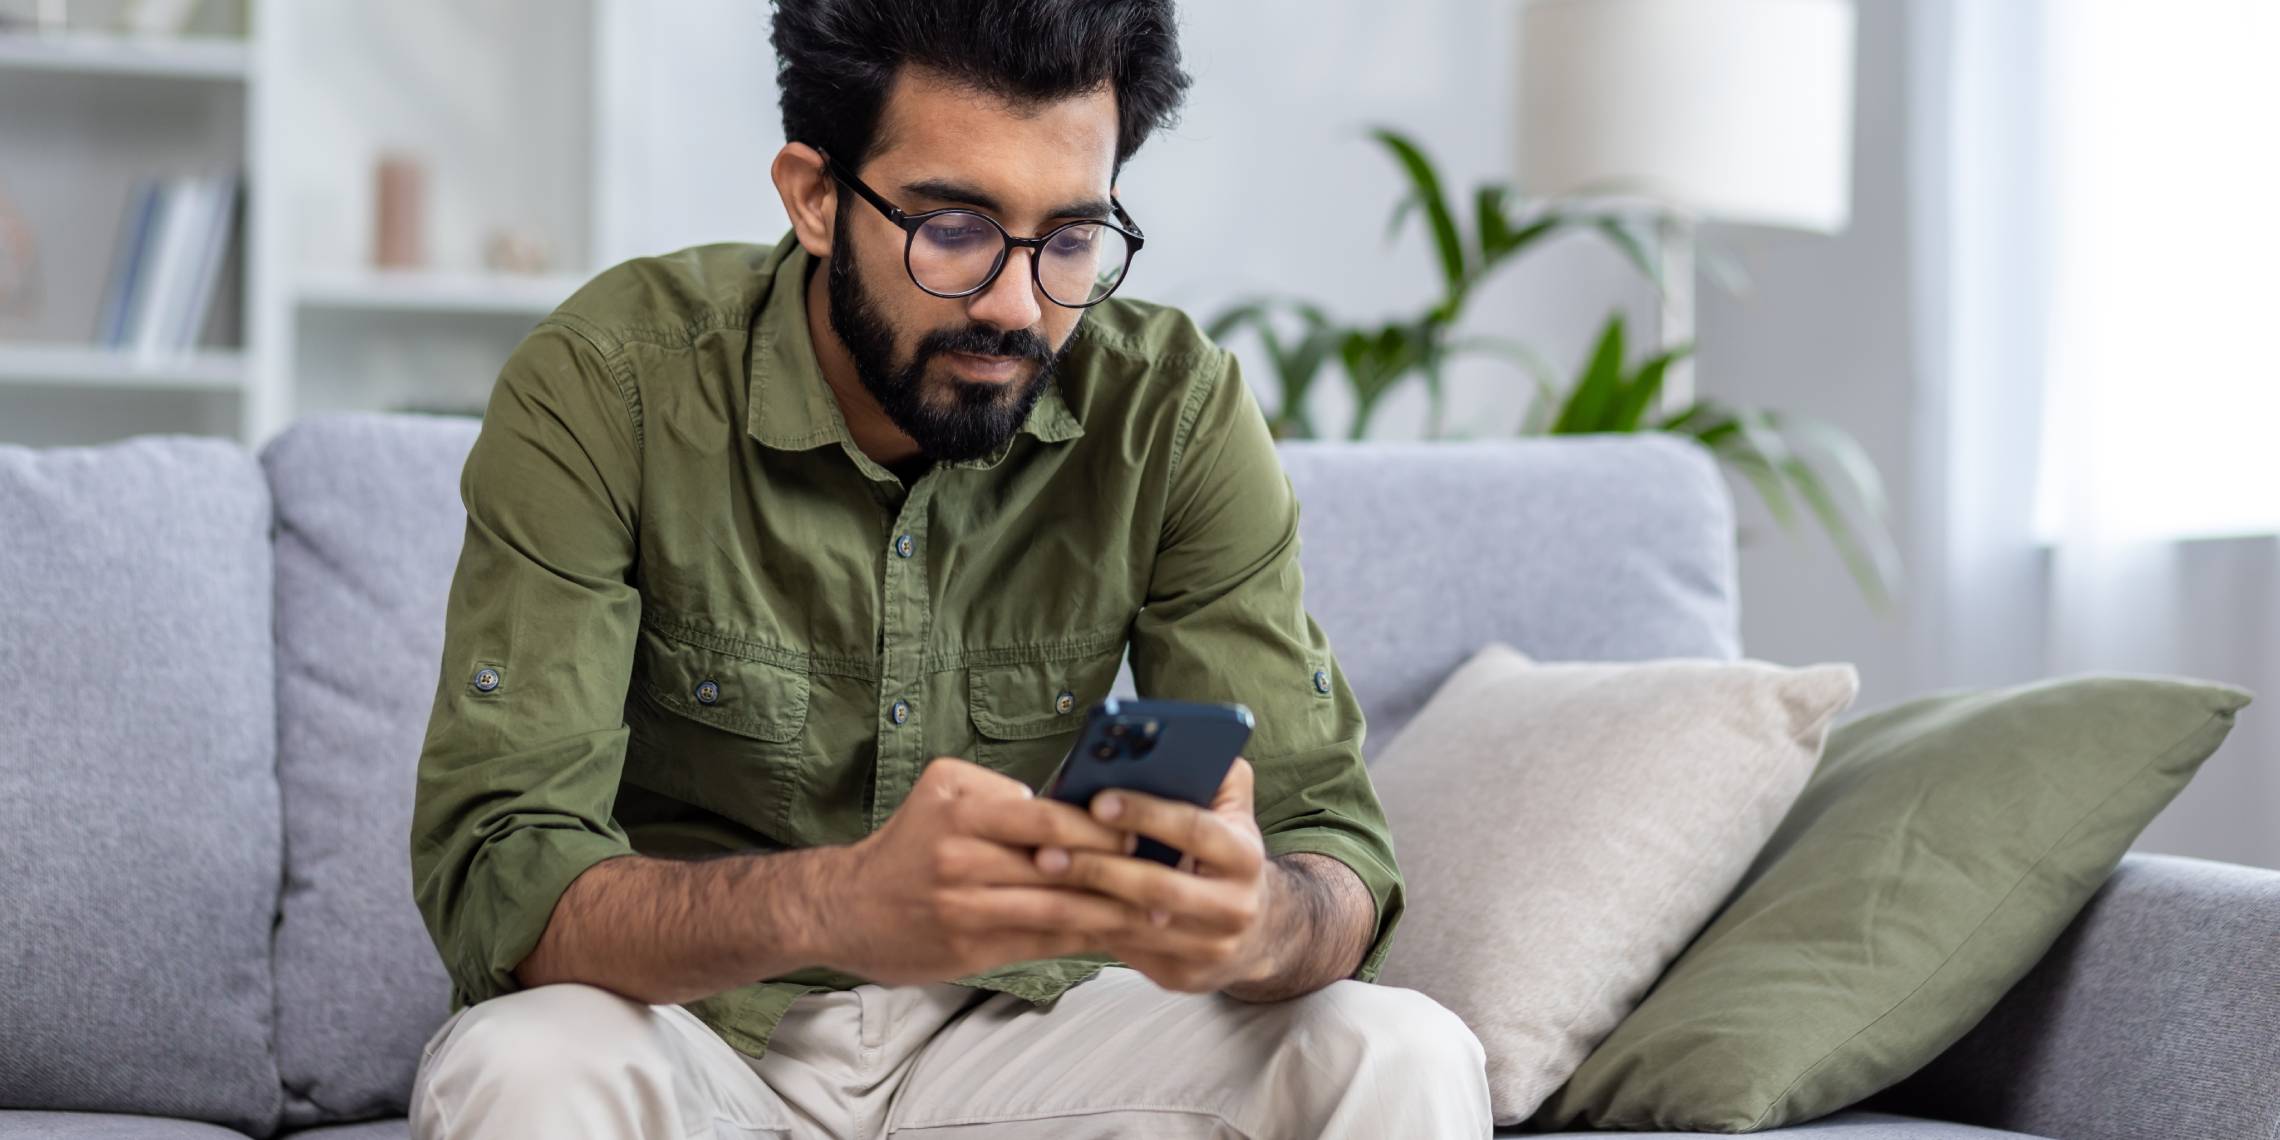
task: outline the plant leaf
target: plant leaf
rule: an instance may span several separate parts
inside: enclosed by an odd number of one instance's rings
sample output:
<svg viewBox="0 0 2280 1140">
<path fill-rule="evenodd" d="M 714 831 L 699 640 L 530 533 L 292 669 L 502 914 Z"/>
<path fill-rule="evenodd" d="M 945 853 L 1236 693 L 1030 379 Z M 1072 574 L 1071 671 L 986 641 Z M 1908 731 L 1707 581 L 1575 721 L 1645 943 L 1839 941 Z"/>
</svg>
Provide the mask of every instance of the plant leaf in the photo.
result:
<svg viewBox="0 0 2280 1140">
<path fill-rule="evenodd" d="M 1479 248 L 1476 273 L 1484 272 L 1504 257 L 1515 235 L 1505 209 L 1507 188 L 1500 184 L 1489 183 L 1479 186 L 1475 193 L 1476 234 Z"/>
<path fill-rule="evenodd" d="M 1752 453 L 1745 457 L 1739 453 L 1722 453 L 1721 457 L 1734 469 L 1753 485 L 1783 530 L 1794 533 L 1795 509 L 1784 483 L 1774 468 Z"/>
<path fill-rule="evenodd" d="M 1507 244 L 1506 254 L 1513 254 L 1533 243 L 1562 229 L 1577 224 L 1576 218 L 1554 213 L 1545 215 L 1513 232 Z"/>
<path fill-rule="evenodd" d="M 1888 614 L 1891 600 L 1883 567 L 1863 546 L 1816 470 L 1800 457 L 1793 456 L 1780 467 L 1831 540 L 1851 575 L 1874 609 Z"/>
<path fill-rule="evenodd" d="M 1425 213 L 1448 292 L 1453 295 L 1463 291 L 1467 275 L 1463 244 L 1436 170 L 1419 147 L 1406 136 L 1390 128 L 1378 127 L 1371 130 L 1370 134 L 1389 150 L 1411 181 L 1414 194 Z"/>
<path fill-rule="evenodd" d="M 1778 476 L 1795 457 L 1781 434 L 1766 425 L 1761 412 L 1747 408 L 1734 410 L 1735 421 L 1739 430 L 1736 439 Z M 1797 518 L 1788 496 L 1784 494 L 1778 501 L 1769 501 L 1769 507 L 1774 507 L 1776 516 L 1785 530 L 1794 531 Z"/>
<path fill-rule="evenodd" d="M 1710 406 L 1698 401 L 1666 417 L 1656 425 L 1656 430 L 1667 432 L 1684 432 L 1695 423 L 1711 414 Z"/>
<path fill-rule="evenodd" d="M 1564 407 L 1550 430 L 1554 435 L 1602 431 L 1607 412 L 1620 397 L 1623 384 L 1624 327 L 1622 314 L 1618 313 L 1610 317 L 1583 373 L 1569 393 Z"/>
<path fill-rule="evenodd" d="M 1215 342 L 1221 341 L 1245 325 L 1259 325 L 1265 321 L 1275 302 L 1268 298 L 1249 298 L 1223 309 L 1209 318 L 1204 325 L 1205 335 Z"/>
<path fill-rule="evenodd" d="M 1499 357 L 1520 365 L 1526 372 L 1535 396 L 1527 405 L 1517 435 L 1539 435 L 1560 403 L 1557 371 L 1541 354 L 1525 343 L 1508 338 L 1489 336 L 1474 336 L 1450 340 L 1445 348 L 1450 357 L 1473 354 Z"/>
<path fill-rule="evenodd" d="M 1682 351 L 1674 350 L 1658 354 L 1645 362 L 1622 392 L 1608 419 L 1608 430 L 1620 432 L 1637 432 L 1643 417 L 1660 393 L 1666 372 L 1671 363 L 1683 355 Z"/>
<path fill-rule="evenodd" d="M 1513 339 L 1484 335 L 1456 339 L 1449 342 L 1447 349 L 1450 355 L 1476 354 L 1500 357 L 1525 367 L 1540 385 L 1556 385 L 1558 377 L 1556 368 L 1530 345 Z"/>
<path fill-rule="evenodd" d="M 1418 207 L 1418 197 L 1413 189 L 1398 199 L 1389 217 L 1383 238 L 1388 243 L 1397 237 L 1404 221 Z"/>
<path fill-rule="evenodd" d="M 1795 531 L 1797 509 L 1779 473 L 1779 463 L 1789 452 L 1778 435 L 1753 422 L 1749 411 L 1716 408 L 1687 430 L 1708 447 L 1722 460 L 1753 483 L 1778 524 L 1786 531 Z"/>
<path fill-rule="evenodd" d="M 1529 403 L 1518 431 L 1520 435 L 1534 435 L 1543 434 L 1555 409 L 1559 408 L 1559 394 L 1556 386 L 1538 377 L 1534 382 L 1536 389 L 1536 398 Z"/>
<path fill-rule="evenodd" d="M 1646 245 L 1621 218 L 1611 215 L 1595 218 L 1593 226 L 1630 261 L 1636 269 L 1659 289 L 1665 287 L 1659 262 Z"/>
<path fill-rule="evenodd" d="M 1836 466 L 1834 480 L 1821 472 L 1802 451 L 1797 454 L 1797 466 L 1813 476 L 1814 487 L 1799 489 L 1819 515 L 1842 518 L 1833 490 L 1844 489 L 1859 506 L 1862 520 L 1857 530 L 1848 529 L 1841 537 L 1832 529 L 1832 541 L 1840 541 L 1840 551 L 1864 592 L 1888 598 L 1899 590 L 1906 576 L 1896 543 L 1891 534 L 1889 505 L 1874 466 L 1857 443 L 1835 426 L 1802 417 L 1783 417 L 1771 410 L 1762 413 L 1769 425 L 1810 438 Z M 1815 493 L 1827 502 L 1815 507 Z"/>
<path fill-rule="evenodd" d="M 1876 467 L 1862 446 L 1849 435 L 1832 424 L 1805 415 L 1787 414 L 1768 410 L 1763 413 L 1767 423 L 1786 434 L 1793 433 L 1810 441 L 1835 462 L 1867 514 L 1881 523 L 1890 518 L 1889 500 Z"/>
</svg>

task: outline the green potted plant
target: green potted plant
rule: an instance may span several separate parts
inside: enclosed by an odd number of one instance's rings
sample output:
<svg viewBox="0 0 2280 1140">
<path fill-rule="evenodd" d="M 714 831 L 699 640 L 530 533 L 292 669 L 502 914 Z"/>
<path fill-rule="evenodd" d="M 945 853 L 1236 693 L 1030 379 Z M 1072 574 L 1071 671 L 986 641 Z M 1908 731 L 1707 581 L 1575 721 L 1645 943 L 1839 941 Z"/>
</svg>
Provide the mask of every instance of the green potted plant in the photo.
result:
<svg viewBox="0 0 2280 1140">
<path fill-rule="evenodd" d="M 1249 334 L 1265 351 L 1279 396 L 1268 423 L 1277 438 L 1319 438 L 1306 398 L 1324 369 L 1335 366 L 1352 392 L 1354 407 L 1347 438 L 1363 439 L 1382 398 L 1408 382 L 1423 384 L 1428 402 L 1426 435 L 1443 438 L 1444 378 L 1449 361 L 1465 355 L 1492 355 L 1521 367 L 1535 390 L 1518 432 L 1525 435 L 1660 431 L 1692 436 L 1755 489 L 1781 528 L 1794 534 L 1802 517 L 1810 517 L 1828 537 L 1871 607 L 1887 613 L 1903 575 L 1889 531 L 1889 509 L 1876 468 L 1856 441 L 1834 425 L 1800 416 L 1700 399 L 1674 411 L 1658 412 L 1664 373 L 1693 346 L 1669 346 L 1635 361 L 1628 356 L 1623 315 L 1611 313 L 1580 369 L 1566 380 L 1533 348 L 1508 338 L 1459 333 L 1466 302 L 1481 282 L 1554 234 L 1583 229 L 1604 238 L 1650 281 L 1660 286 L 1651 240 L 1660 219 L 1629 217 L 1579 202 L 1519 203 L 1508 187 L 1488 183 L 1474 190 L 1469 231 L 1452 208 L 1437 170 L 1419 146 L 1398 131 L 1381 127 L 1369 132 L 1402 169 L 1408 186 L 1389 218 L 1387 240 L 1393 240 L 1412 216 L 1421 217 L 1439 269 L 1441 292 L 1417 315 L 1371 324 L 1346 323 L 1317 301 L 1282 295 L 1245 298 L 1211 317 L 1205 327 L 1216 340 Z"/>
</svg>

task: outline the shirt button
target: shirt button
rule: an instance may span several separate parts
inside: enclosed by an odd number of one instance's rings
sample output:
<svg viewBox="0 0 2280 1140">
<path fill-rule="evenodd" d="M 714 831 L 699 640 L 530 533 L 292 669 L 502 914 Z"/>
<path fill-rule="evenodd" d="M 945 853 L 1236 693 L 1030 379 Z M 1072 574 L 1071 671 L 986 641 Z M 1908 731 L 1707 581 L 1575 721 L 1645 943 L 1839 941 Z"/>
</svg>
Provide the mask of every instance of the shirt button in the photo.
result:
<svg viewBox="0 0 2280 1140">
<path fill-rule="evenodd" d="M 1054 702 L 1055 711 L 1059 714 L 1068 714 L 1074 710 L 1076 702 L 1074 694 L 1064 689 L 1056 695 Z"/>
<path fill-rule="evenodd" d="M 1313 675 L 1313 683 L 1316 690 L 1320 693 L 1329 693 L 1331 689 L 1331 677 L 1327 670 L 1318 668 Z"/>
<path fill-rule="evenodd" d="M 699 682 L 695 688 L 694 693 L 696 699 L 699 703 L 710 705 L 717 702 L 719 690 L 716 680 L 706 679 Z"/>
<path fill-rule="evenodd" d="M 893 722 L 898 725 L 905 723 L 909 719 L 910 707 L 906 700 L 898 699 L 891 704 L 890 715 Z"/>
<path fill-rule="evenodd" d="M 477 690 L 488 693 L 496 690 L 501 682 L 500 674 L 496 669 L 488 667 L 478 668 L 473 677 L 472 682 Z"/>
<path fill-rule="evenodd" d="M 900 557 L 908 558 L 912 556 L 915 548 L 915 543 L 913 538 L 910 534 L 906 533 L 897 537 L 894 544 L 895 551 Z"/>
</svg>

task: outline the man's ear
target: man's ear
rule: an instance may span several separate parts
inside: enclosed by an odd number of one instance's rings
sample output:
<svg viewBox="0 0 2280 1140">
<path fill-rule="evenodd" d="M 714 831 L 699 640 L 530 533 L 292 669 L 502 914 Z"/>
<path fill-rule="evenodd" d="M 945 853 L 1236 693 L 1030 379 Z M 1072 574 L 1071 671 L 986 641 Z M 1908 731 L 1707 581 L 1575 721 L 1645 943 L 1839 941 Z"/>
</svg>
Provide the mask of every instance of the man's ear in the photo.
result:
<svg viewBox="0 0 2280 1140">
<path fill-rule="evenodd" d="M 822 153 L 806 143 L 788 142 L 779 152 L 771 164 L 771 176 L 799 241 L 811 256 L 821 259 L 829 256 L 836 224 L 837 184 L 825 169 Z"/>
</svg>

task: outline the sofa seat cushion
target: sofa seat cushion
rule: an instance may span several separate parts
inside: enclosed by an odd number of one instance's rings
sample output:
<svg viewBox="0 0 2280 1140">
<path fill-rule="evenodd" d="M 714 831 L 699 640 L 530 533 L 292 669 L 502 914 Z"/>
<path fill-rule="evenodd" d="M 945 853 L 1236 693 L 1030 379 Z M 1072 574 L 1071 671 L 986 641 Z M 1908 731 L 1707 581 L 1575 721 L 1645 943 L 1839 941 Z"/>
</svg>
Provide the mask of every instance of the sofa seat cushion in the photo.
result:
<svg viewBox="0 0 2280 1140">
<path fill-rule="evenodd" d="M 409 1140 L 410 1126 L 408 1118 L 399 1117 L 365 1122 L 320 1126 L 285 1134 L 295 1140 Z"/>
<path fill-rule="evenodd" d="M 0 1111 L 0 1140 L 245 1140 L 244 1134 L 212 1124 L 157 1116 L 99 1112 Z"/>
<path fill-rule="evenodd" d="M 0 836 L 0 1104 L 24 1108 L 141 1112 L 218 1123 L 261 1134 L 275 1126 L 280 1091 L 272 1053 L 271 941 L 281 863 L 271 640 L 270 503 L 255 460 L 234 443 L 182 436 L 146 436 L 112 445 L 39 450 L 0 445 Z"/>
<path fill-rule="evenodd" d="M 1856 1111 L 1847 1111 L 1807 1123 L 1768 1130 L 1758 1135 L 1813 1135 L 1816 1140 L 2020 1140 L 2026 1134 L 1898 1115 Z M 1496 1136 L 1553 1136 L 1590 1137 L 1594 1140 L 1646 1140 L 1677 1135 L 1728 1135 L 1723 1133 L 1700 1133 L 1649 1131 L 1585 1131 L 1550 1133 L 1532 1132 L 1517 1127 L 1497 1130 Z"/>
</svg>

